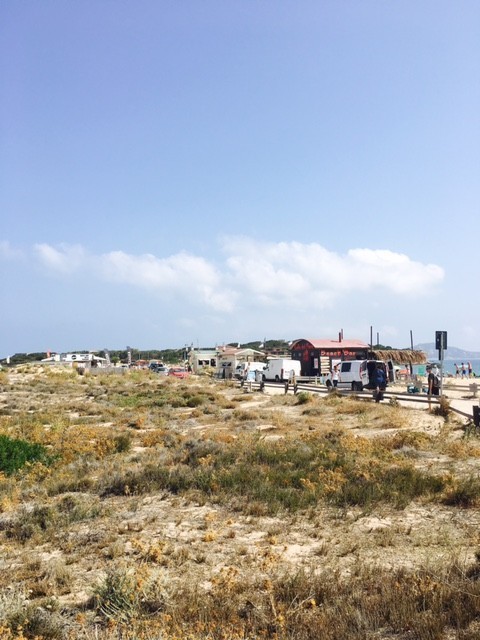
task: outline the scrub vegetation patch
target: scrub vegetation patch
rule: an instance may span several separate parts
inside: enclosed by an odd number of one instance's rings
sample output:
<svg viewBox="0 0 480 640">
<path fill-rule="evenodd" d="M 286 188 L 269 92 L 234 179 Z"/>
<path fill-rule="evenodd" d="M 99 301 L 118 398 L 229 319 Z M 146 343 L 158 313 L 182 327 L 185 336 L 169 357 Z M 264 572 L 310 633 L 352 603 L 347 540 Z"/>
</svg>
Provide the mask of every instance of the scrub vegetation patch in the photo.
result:
<svg viewBox="0 0 480 640">
<path fill-rule="evenodd" d="M 480 536 L 478 524 L 480 439 L 465 436 L 462 424 L 447 410 L 434 414 L 393 403 L 376 404 L 334 393 L 321 397 L 309 393 L 268 395 L 207 377 L 173 380 L 140 370 L 118 375 L 79 375 L 73 369 L 27 365 L 0 372 L 0 637 L 9 640 L 41 639 L 128 640 L 251 640 L 259 638 L 298 640 L 474 639 L 480 636 Z"/>
</svg>

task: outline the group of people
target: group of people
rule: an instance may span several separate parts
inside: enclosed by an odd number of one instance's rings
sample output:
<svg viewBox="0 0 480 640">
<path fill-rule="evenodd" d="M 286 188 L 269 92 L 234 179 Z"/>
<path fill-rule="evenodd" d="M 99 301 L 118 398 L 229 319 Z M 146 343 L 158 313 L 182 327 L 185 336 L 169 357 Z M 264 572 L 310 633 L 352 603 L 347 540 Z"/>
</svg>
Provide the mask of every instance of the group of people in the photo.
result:
<svg viewBox="0 0 480 640">
<path fill-rule="evenodd" d="M 378 404 L 383 398 L 383 392 L 385 391 L 387 384 L 386 374 L 384 368 L 378 363 L 372 377 L 372 381 L 375 391 L 375 400 Z M 339 374 L 338 365 L 334 365 L 331 375 L 332 384 L 334 388 L 338 387 L 339 378 Z"/>
<path fill-rule="evenodd" d="M 473 372 L 472 370 L 472 366 L 470 362 L 466 363 L 466 364 L 462 362 L 460 366 L 460 368 L 456 363 L 454 364 L 455 368 L 455 377 L 464 379 L 467 378 L 467 379 L 472 377 Z"/>
<path fill-rule="evenodd" d="M 427 380 L 429 403 L 429 409 L 431 410 L 430 398 L 433 396 L 439 396 L 441 389 L 441 381 L 440 374 L 437 365 L 427 366 Z M 374 389 L 375 402 L 380 402 L 383 398 L 383 394 L 387 383 L 385 371 L 382 367 L 377 365 L 372 378 L 372 385 Z M 461 367 L 455 364 L 456 372 L 456 377 L 469 378 L 473 375 L 471 363 L 469 361 L 467 364 L 461 363 Z M 331 375 L 332 384 L 334 388 L 338 386 L 339 378 L 339 372 L 338 365 L 334 365 Z"/>
</svg>

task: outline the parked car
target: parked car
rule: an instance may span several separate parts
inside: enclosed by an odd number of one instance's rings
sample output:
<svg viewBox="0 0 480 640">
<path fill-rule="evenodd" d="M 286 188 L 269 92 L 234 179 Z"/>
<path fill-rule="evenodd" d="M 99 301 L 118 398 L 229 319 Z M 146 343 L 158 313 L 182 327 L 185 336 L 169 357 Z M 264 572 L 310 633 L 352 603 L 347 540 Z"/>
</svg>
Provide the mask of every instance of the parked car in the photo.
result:
<svg viewBox="0 0 480 640">
<path fill-rule="evenodd" d="M 178 378 L 185 378 L 189 376 L 190 374 L 185 368 L 179 367 L 173 367 L 168 370 L 168 375 L 171 376 Z"/>
<path fill-rule="evenodd" d="M 160 375 L 162 375 L 167 376 L 169 373 L 169 367 L 165 366 L 158 366 L 154 371 Z"/>
<path fill-rule="evenodd" d="M 163 375 L 167 375 L 169 371 L 169 367 L 165 365 L 162 363 L 152 363 L 149 365 L 149 369 L 154 372 Z"/>
</svg>

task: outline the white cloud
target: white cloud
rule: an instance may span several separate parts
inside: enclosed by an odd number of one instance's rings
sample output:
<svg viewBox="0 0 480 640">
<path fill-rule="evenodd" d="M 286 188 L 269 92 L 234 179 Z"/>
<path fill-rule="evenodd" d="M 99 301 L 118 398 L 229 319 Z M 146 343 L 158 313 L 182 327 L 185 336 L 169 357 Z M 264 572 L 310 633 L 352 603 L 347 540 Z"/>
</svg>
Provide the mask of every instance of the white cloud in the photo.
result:
<svg viewBox="0 0 480 640">
<path fill-rule="evenodd" d="M 61 244 L 58 249 L 47 244 L 44 243 L 35 245 L 35 250 L 42 263 L 51 270 L 63 274 L 71 274 L 88 264 L 89 260 L 91 259 L 80 245 L 71 245 Z"/>
<path fill-rule="evenodd" d="M 232 311 L 236 295 L 226 287 L 222 287 L 220 275 L 215 266 L 203 258 L 191 255 L 183 252 L 166 258 L 159 258 L 150 254 L 133 255 L 120 251 L 112 252 L 95 256 L 87 253 L 81 246 L 61 245 L 57 248 L 44 244 L 35 245 L 36 253 L 43 265 L 53 272 L 65 276 L 78 272 L 87 272 L 89 277 L 120 284 L 125 284 L 176 297 L 188 302 L 204 304 L 216 310 Z"/>
<path fill-rule="evenodd" d="M 352 249 L 345 256 L 329 251 L 317 243 L 305 244 L 296 242 L 284 243 L 260 243 L 244 238 L 226 238 L 223 245 L 227 265 L 236 283 L 236 287 L 266 303 L 297 304 L 300 299 L 307 300 L 314 308 L 328 308 L 340 297 L 354 291 L 367 291 L 380 288 L 387 293 L 403 295 L 423 295 L 429 292 L 441 282 L 444 276 L 443 269 L 436 265 L 427 265 L 411 260 L 408 256 L 387 250 Z"/>
<path fill-rule="evenodd" d="M 381 287 L 394 293 L 420 295 L 427 294 L 431 289 L 443 280 L 444 272 L 441 267 L 431 264 L 424 264 L 411 260 L 408 256 L 387 250 L 356 249 L 348 251 L 348 259 L 351 265 L 350 274 L 355 274 L 360 287 L 364 288 Z"/>
<path fill-rule="evenodd" d="M 82 247 L 62 245 L 56 248 L 46 244 L 36 245 L 36 252 L 43 264 L 53 271 L 66 276 L 75 272 L 87 272 L 90 278 L 138 287 L 170 296 L 183 304 L 204 306 L 224 313 L 255 308 L 297 308 L 318 310 L 331 308 L 337 300 L 357 292 L 380 291 L 393 296 L 422 296 L 434 290 L 444 278 L 442 267 L 415 261 L 405 255 L 386 250 L 352 249 L 345 255 L 333 252 L 316 243 L 283 242 L 277 243 L 260 242 L 244 237 L 234 237 L 221 240 L 225 263 L 218 265 L 202 257 L 183 252 L 167 257 L 158 257 L 150 254 L 134 255 L 119 251 L 94 256 L 86 252 Z"/>
<path fill-rule="evenodd" d="M 221 276 L 215 267 L 202 257 L 197 257 L 183 252 L 166 258 L 158 258 L 150 254 L 134 256 L 118 251 L 103 255 L 99 259 L 104 276 L 108 279 L 116 282 L 125 283 L 150 289 L 177 294 L 185 298 L 197 299 L 216 309 L 232 310 L 233 305 L 233 295 L 227 290 L 221 289 Z"/>
</svg>

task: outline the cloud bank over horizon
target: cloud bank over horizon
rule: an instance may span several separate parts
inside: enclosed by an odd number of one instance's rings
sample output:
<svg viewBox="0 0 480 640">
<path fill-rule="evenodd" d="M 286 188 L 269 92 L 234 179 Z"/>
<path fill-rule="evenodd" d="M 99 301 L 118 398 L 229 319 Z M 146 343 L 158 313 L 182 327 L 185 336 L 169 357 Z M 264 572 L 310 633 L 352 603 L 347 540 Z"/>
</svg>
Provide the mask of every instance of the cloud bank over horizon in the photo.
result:
<svg viewBox="0 0 480 640">
<path fill-rule="evenodd" d="M 129 286 L 168 296 L 181 297 L 200 307 L 227 314 L 246 308 L 294 307 L 301 302 L 316 310 L 329 309 L 338 301 L 354 292 L 382 291 L 386 294 L 411 298 L 428 295 L 435 291 L 444 279 L 444 269 L 438 265 L 420 263 L 403 254 L 384 249 L 354 248 L 343 254 L 334 252 L 317 243 L 303 244 L 299 242 L 260 242 L 243 236 L 222 238 L 220 244 L 223 260 L 217 261 L 183 251 L 169 256 L 157 256 L 150 254 L 133 255 L 120 250 L 96 255 L 79 245 L 64 244 L 55 246 L 44 243 L 35 245 L 33 254 L 47 273 L 61 278 L 84 277 L 106 283 Z"/>
<path fill-rule="evenodd" d="M 9 350 L 39 349 L 36 345 L 58 345 L 57 350 L 68 349 L 73 335 L 75 344 L 162 344 L 166 346 L 193 341 L 211 345 L 233 340 L 244 342 L 265 337 L 294 339 L 301 335 L 313 337 L 335 337 L 340 329 L 353 338 L 366 337 L 373 324 L 385 344 L 407 344 L 409 329 L 413 327 L 417 336 L 433 334 L 437 323 L 448 328 L 448 319 L 432 316 L 431 310 L 441 304 L 445 272 L 441 265 L 420 262 L 408 255 L 387 249 L 353 248 L 341 253 L 317 243 L 259 241 L 245 236 L 219 237 L 216 247 L 205 249 L 204 255 L 181 251 L 165 255 L 139 254 L 122 250 L 95 252 L 85 245 L 43 243 L 17 248 L 0 241 L 0 260 L 4 267 L 4 296 L 16 299 L 15 305 L 6 305 L 4 316 L 5 334 L 19 334 L 20 347 L 12 346 Z M 23 283 L 13 288 L 13 275 Z M 477 340 L 475 331 L 470 341 L 475 344 Z"/>
</svg>

